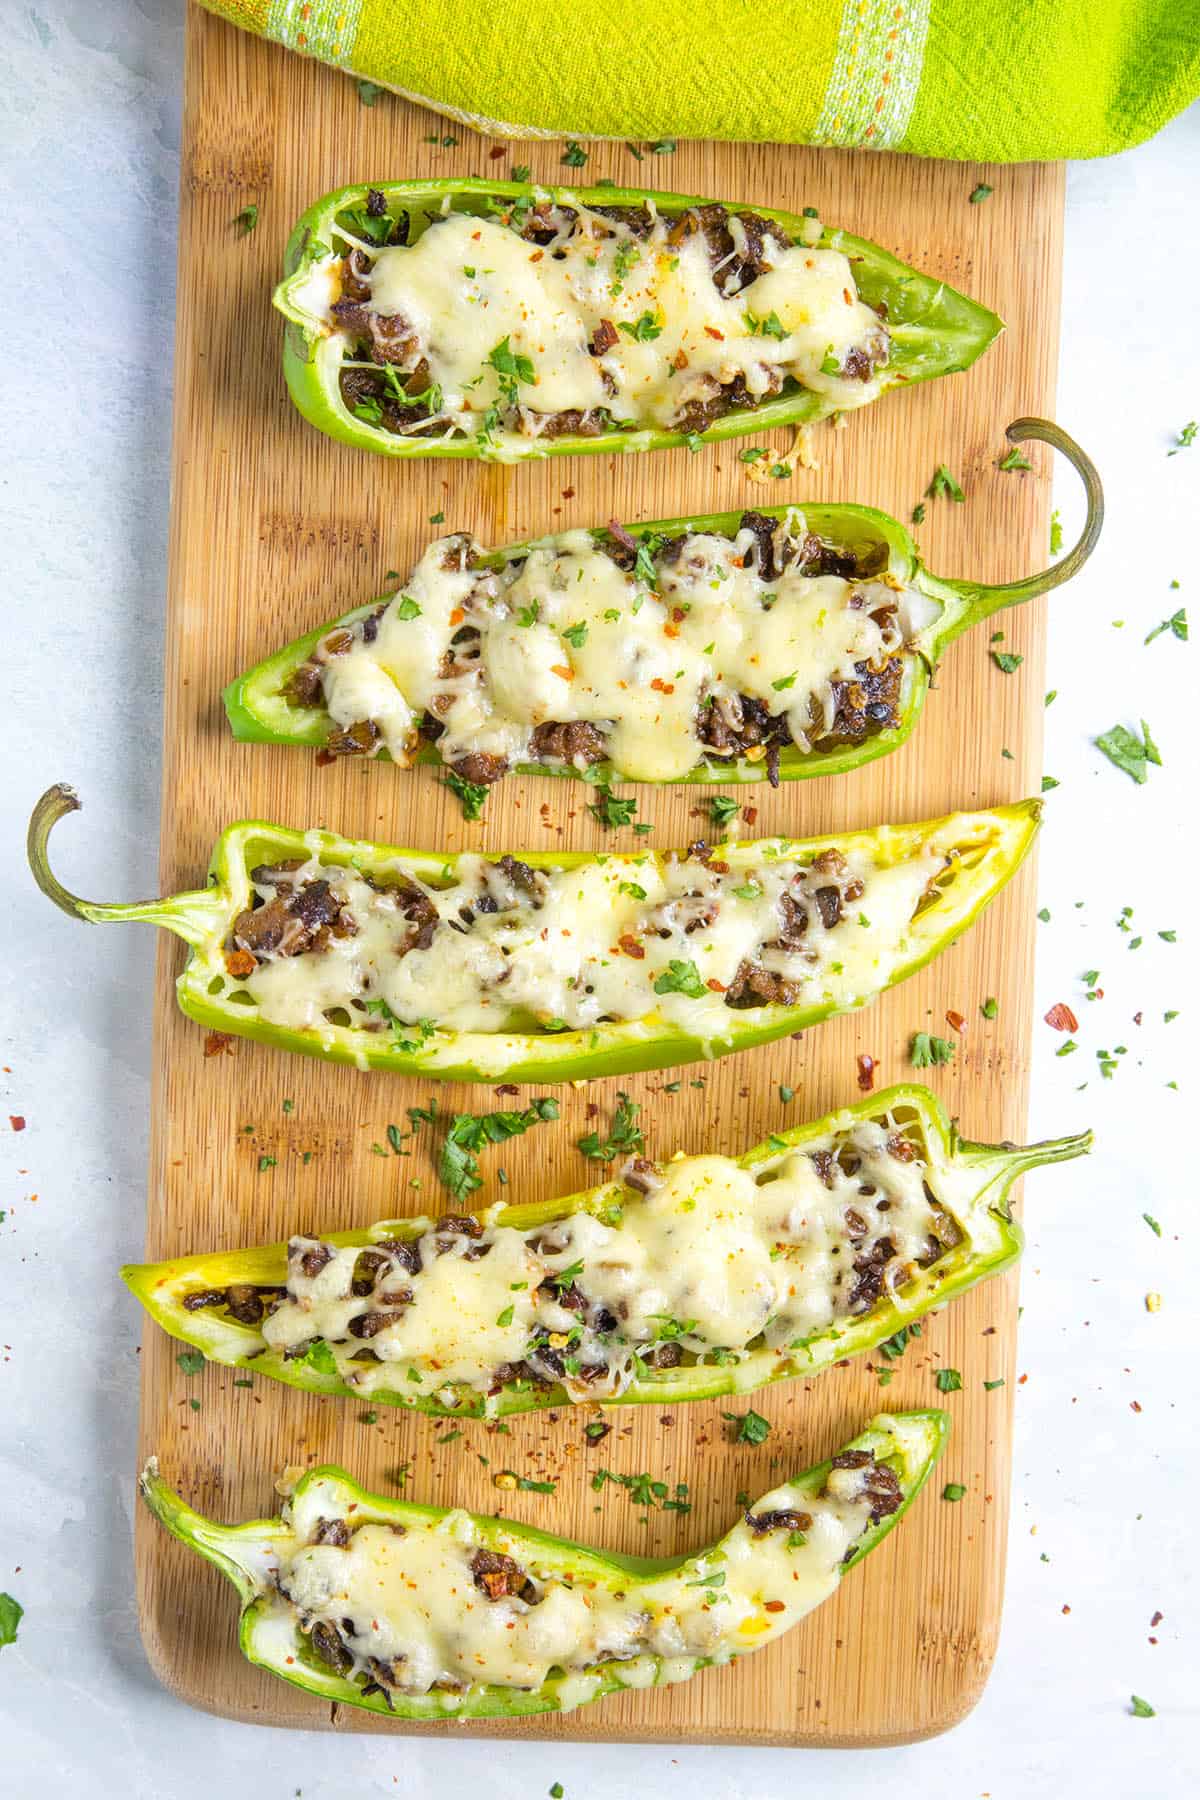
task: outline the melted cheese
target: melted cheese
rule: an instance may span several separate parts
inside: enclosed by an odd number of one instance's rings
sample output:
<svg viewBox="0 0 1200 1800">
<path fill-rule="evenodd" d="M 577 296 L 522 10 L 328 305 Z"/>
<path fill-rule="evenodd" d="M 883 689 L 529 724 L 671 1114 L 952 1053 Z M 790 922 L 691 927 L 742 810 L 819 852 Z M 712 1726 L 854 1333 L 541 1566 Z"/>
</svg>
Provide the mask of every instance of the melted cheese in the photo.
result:
<svg viewBox="0 0 1200 1800">
<path fill-rule="evenodd" d="M 318 1620 L 336 1630 L 358 1673 L 410 1694 L 426 1694 L 436 1685 L 463 1693 L 483 1684 L 522 1690 L 541 1688 L 553 1674 L 567 1676 L 567 1706 L 593 1696 L 586 1672 L 612 1661 L 621 1685 L 634 1687 L 690 1676 L 701 1659 L 718 1662 L 764 1645 L 834 1592 L 846 1554 L 870 1526 L 870 1503 L 859 1472 L 846 1471 L 847 1478 L 818 1495 L 800 1484 L 785 1484 L 756 1503 L 755 1512 L 802 1510 L 812 1521 L 802 1534 L 780 1527 L 756 1535 L 744 1519 L 713 1549 L 659 1576 L 624 1578 L 583 1553 L 577 1573 L 564 1570 L 561 1559 L 541 1561 L 536 1546 L 489 1528 L 486 1542 L 472 1517 L 456 1511 L 429 1525 L 347 1520 L 350 1541 L 344 1545 L 314 1542 L 323 1524 L 346 1515 L 348 1494 L 332 1476 L 307 1482 L 290 1505 L 291 1544 L 281 1546 L 276 1589 L 295 1627 L 307 1633 Z M 481 1547 L 512 1556 L 535 1586 L 533 1600 L 504 1595 L 494 1600 L 476 1584 L 471 1560 Z"/>
<path fill-rule="evenodd" d="M 437 749 L 446 762 L 482 751 L 515 763 L 537 760 L 533 731 L 547 722 L 587 722 L 604 732 L 609 760 L 626 780 L 682 780 L 710 755 L 699 734 L 706 706 L 726 710 L 745 696 L 761 703 L 772 717 L 786 716 L 791 741 L 804 750 L 834 726 L 837 683 L 853 682 L 863 666 L 878 671 L 908 643 L 919 598 L 885 580 L 854 581 L 831 575 L 806 577 L 793 566 L 769 581 L 759 575 L 753 533 L 742 529 L 732 538 L 691 532 L 675 558 L 658 566 L 654 587 L 618 566 L 585 531 L 568 532 L 500 571 L 463 569 L 482 547 L 464 538 L 435 541 L 366 637 L 362 621 L 349 635 L 340 629 L 319 652 L 326 710 L 339 727 L 369 721 L 379 729 L 378 746 L 403 765 L 412 760 L 421 715 L 428 709 L 443 726 Z M 464 623 L 478 633 L 478 652 L 458 675 L 442 676 L 442 660 Z M 797 513 L 781 538 L 795 550 L 805 531 Z"/>
<path fill-rule="evenodd" d="M 402 895 L 374 887 L 350 870 L 311 863 L 294 874 L 296 883 L 327 878 L 355 926 L 354 933 L 295 955 L 268 955 L 243 982 L 263 1018 L 288 1028 L 322 1031 L 331 1011 L 344 1010 L 365 1029 L 384 1029 L 378 1003 L 402 1026 L 432 1019 L 441 1030 L 464 1032 L 577 1028 L 654 1016 L 711 1041 L 728 1034 L 733 1018 L 724 998 L 745 963 L 796 983 L 797 1003 L 845 1007 L 876 992 L 910 954 L 910 924 L 919 901 L 946 858 L 935 840 L 911 857 L 889 865 L 879 844 L 855 845 L 836 880 L 779 857 L 748 868 L 669 858 L 607 858 L 537 876 L 538 901 L 501 880 L 496 866 L 478 857 L 460 856 L 451 886 L 430 888 L 396 864 L 435 909 L 440 921 L 427 948 L 411 948 Z M 854 897 L 828 927 L 813 895 L 832 881 L 850 885 Z M 808 926 L 797 949 L 780 944 L 787 901 L 803 904 Z M 495 912 L 475 911 L 481 896 L 497 901 Z"/>
<path fill-rule="evenodd" d="M 341 233 L 371 261 L 369 308 L 381 316 L 401 317 L 418 337 L 409 367 L 422 360 L 441 393 L 440 421 L 454 434 L 481 435 L 488 407 L 517 401 L 522 434 L 535 437 L 548 415 L 604 409 L 617 424 L 668 427 L 691 402 L 708 400 L 740 376 L 751 400 L 776 391 L 783 377 L 823 395 L 845 410 L 867 403 L 879 393 L 880 379 L 846 379 L 840 371 L 850 350 L 885 351 L 888 336 L 877 315 L 859 299 L 849 259 L 839 250 L 765 242 L 766 272 L 741 289 L 734 271 L 712 270 L 707 242 L 699 231 L 670 244 L 671 221 L 657 218 L 648 238 L 638 238 L 628 225 L 571 203 L 575 217 L 554 208 L 558 237 L 546 247 L 526 240 L 497 220 L 451 211 L 429 225 L 411 246 L 374 247 Z M 513 356 L 528 359 L 530 377 L 505 386 L 490 359 L 506 340 Z M 619 341 L 597 356 L 588 349 L 602 321 L 615 326 Z M 332 331 L 337 325 L 318 285 L 310 295 Z M 521 434 L 495 429 L 485 431 L 492 441 Z"/>
<path fill-rule="evenodd" d="M 574 1400 L 605 1398 L 622 1393 L 638 1373 L 638 1357 L 654 1345 L 674 1342 L 695 1359 L 738 1360 L 757 1339 L 784 1364 L 815 1334 L 862 1313 L 906 1283 L 956 1229 L 949 1229 L 939 1175 L 887 1119 L 866 1121 L 750 1170 L 718 1154 L 670 1162 L 647 1196 L 620 1192 L 600 1215 L 584 1210 L 526 1232 L 486 1222 L 478 1239 L 426 1228 L 414 1241 L 420 1268 L 386 1262 L 365 1294 L 351 1292 L 361 1251 L 297 1237 L 289 1247 L 287 1294 L 262 1327 L 265 1343 L 286 1355 L 301 1352 L 318 1336 L 332 1348 L 342 1380 L 365 1394 L 382 1387 L 429 1394 L 457 1384 L 476 1395 L 497 1389 L 497 1369 L 524 1361 L 542 1379 L 561 1383 Z M 397 1290 L 408 1296 L 387 1326 L 369 1337 L 370 1361 L 350 1321 L 383 1310 Z M 883 1259 L 886 1272 L 876 1288 L 860 1286 L 858 1270 L 873 1254 Z M 330 1258 L 312 1277 L 303 1270 L 315 1251 Z"/>
</svg>

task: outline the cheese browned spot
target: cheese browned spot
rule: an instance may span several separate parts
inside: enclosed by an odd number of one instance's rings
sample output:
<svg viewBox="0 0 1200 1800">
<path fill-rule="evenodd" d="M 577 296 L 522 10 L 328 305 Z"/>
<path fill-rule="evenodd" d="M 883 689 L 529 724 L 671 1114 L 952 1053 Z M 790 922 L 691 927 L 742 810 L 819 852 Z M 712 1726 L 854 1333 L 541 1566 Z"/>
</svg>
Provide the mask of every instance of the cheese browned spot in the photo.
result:
<svg viewBox="0 0 1200 1800">
<path fill-rule="evenodd" d="M 568 198 L 485 217 L 449 209 L 433 217 L 413 242 L 379 247 L 344 224 L 335 227 L 333 253 L 313 263 L 305 298 L 346 345 L 343 398 L 365 423 L 402 435 L 478 439 L 499 455 L 539 438 L 635 428 L 702 430 L 730 406 L 752 407 L 790 387 L 810 390 L 843 410 L 875 399 L 890 340 L 881 318 L 859 298 L 851 262 L 841 250 L 790 242 L 781 227 L 753 213 L 729 214 L 716 205 L 661 217 L 649 201 L 644 208 L 595 208 Z"/>
<path fill-rule="evenodd" d="M 414 1235 L 344 1249 L 299 1236 L 289 1244 L 286 1291 L 273 1292 L 261 1335 L 284 1358 L 303 1354 L 318 1337 L 331 1348 L 341 1379 L 363 1394 L 382 1388 L 437 1395 L 446 1404 L 496 1393 L 510 1384 L 561 1385 L 574 1400 L 614 1398 L 669 1346 L 672 1356 L 723 1364 L 741 1361 L 752 1347 L 770 1352 L 776 1367 L 803 1363 L 804 1344 L 839 1321 L 852 1321 L 897 1291 L 959 1240 L 948 1179 L 888 1114 L 776 1156 L 752 1170 L 718 1154 L 669 1162 L 641 1193 L 613 1187 L 600 1205 L 525 1231 L 485 1217 L 469 1235 L 428 1223 Z"/>
<path fill-rule="evenodd" d="M 639 555 L 620 542 L 598 543 L 587 530 L 567 532 L 499 568 L 484 566 L 482 546 L 465 534 L 432 543 L 402 588 L 384 608 L 329 634 L 293 678 L 286 694 L 296 705 L 324 705 L 333 723 L 330 745 L 341 753 L 387 753 L 404 766 L 432 738 L 443 760 L 478 779 L 479 758 L 497 770 L 543 761 L 583 768 L 604 758 L 627 780 L 681 780 L 707 760 L 718 778 L 723 756 L 765 760 L 772 748 L 825 749 L 898 726 L 902 666 L 936 606 L 886 573 L 857 572 L 853 555 L 840 554 L 807 533 L 802 513 L 793 510 L 781 523 L 751 512 L 731 537 L 697 531 L 644 544 Z"/>
</svg>

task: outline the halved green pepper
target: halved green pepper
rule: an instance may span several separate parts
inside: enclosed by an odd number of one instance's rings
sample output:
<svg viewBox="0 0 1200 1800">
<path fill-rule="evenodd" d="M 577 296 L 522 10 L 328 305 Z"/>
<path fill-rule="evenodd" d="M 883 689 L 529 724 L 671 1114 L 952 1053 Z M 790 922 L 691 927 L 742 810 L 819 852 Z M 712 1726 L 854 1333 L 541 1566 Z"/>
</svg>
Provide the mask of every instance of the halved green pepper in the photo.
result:
<svg viewBox="0 0 1200 1800">
<path fill-rule="evenodd" d="M 388 215 L 408 214 L 410 242 L 443 208 L 492 217 L 545 200 L 595 207 L 641 207 L 648 202 L 669 218 L 712 203 L 704 199 L 632 188 L 565 189 L 473 178 L 353 185 L 322 196 L 296 223 L 285 252 L 285 278 L 275 291 L 274 303 L 288 322 L 284 343 L 284 372 L 293 401 L 306 419 L 327 435 L 355 447 L 401 458 L 441 456 L 510 461 L 557 455 L 651 450 L 813 422 L 837 409 L 837 402 L 801 386 L 758 404 L 738 407 L 699 432 L 629 426 L 594 435 L 565 435 L 548 441 L 505 433 L 452 439 L 396 435 L 355 413 L 346 404 L 339 384 L 348 341 L 342 333 L 333 331 L 307 295 L 314 266 L 342 249 L 334 228 L 351 213 L 363 215 L 371 192 L 381 193 Z M 745 209 L 778 224 L 793 241 L 844 252 L 852 261 L 859 298 L 885 315 L 892 346 L 880 383 L 883 391 L 969 368 L 1004 327 L 997 315 L 938 280 L 909 267 L 877 245 L 803 215 L 749 205 Z"/>
<path fill-rule="evenodd" d="M 1092 1142 L 1090 1132 L 1026 1147 L 978 1144 L 963 1140 L 934 1094 L 907 1083 L 815 1121 L 775 1135 L 741 1155 L 736 1167 L 765 1175 L 793 1151 L 834 1144 L 865 1121 L 880 1121 L 903 1134 L 928 1172 L 924 1179 L 961 1234 L 928 1268 L 914 1268 L 902 1287 L 883 1291 L 867 1311 L 841 1318 L 780 1350 L 760 1341 L 736 1359 L 724 1352 L 658 1369 L 637 1358 L 633 1382 L 613 1399 L 598 1395 L 599 1405 L 678 1404 L 733 1393 L 746 1394 L 779 1381 L 812 1376 L 845 1358 L 870 1350 L 925 1314 L 1013 1264 L 1024 1240 L 1006 1199 L 1014 1180 L 1030 1169 L 1084 1155 Z M 133 1293 L 168 1333 L 202 1350 L 207 1359 L 323 1395 L 353 1396 L 442 1416 L 498 1417 L 570 1404 L 565 1387 L 509 1378 L 485 1396 L 484 1386 L 447 1383 L 430 1392 L 413 1392 L 411 1370 L 395 1364 L 396 1386 L 351 1387 L 328 1357 L 290 1356 L 265 1342 L 260 1325 L 244 1323 L 211 1298 L 223 1290 L 255 1288 L 276 1292 L 288 1279 L 287 1245 L 176 1258 L 161 1263 L 126 1266 L 121 1274 Z M 609 1223 L 638 1206 L 639 1196 L 619 1180 L 538 1204 L 504 1205 L 488 1210 L 480 1224 L 529 1234 L 583 1212 Z M 335 1248 L 371 1246 L 383 1239 L 415 1242 L 432 1227 L 429 1219 L 388 1220 L 364 1230 L 327 1234 L 320 1241 Z M 572 1268 L 572 1278 L 588 1291 L 587 1258 Z M 459 1264 L 461 1285 L 486 1264 Z"/>
<path fill-rule="evenodd" d="M 69 915 L 90 922 L 149 922 L 174 932 L 193 952 L 177 980 L 178 1003 L 186 1014 L 207 1027 L 350 1065 L 436 1079 L 526 1082 L 564 1081 L 675 1065 L 714 1057 L 786 1036 L 838 1012 L 855 1009 L 918 970 L 960 935 L 1013 875 L 1034 841 L 1042 807 L 1037 799 L 932 821 L 805 840 L 780 839 L 722 845 L 721 857 L 731 871 L 791 863 L 805 868 L 825 849 L 870 855 L 876 867 L 897 865 L 933 852 L 946 858 L 894 949 L 899 957 L 885 980 L 838 998 L 759 1006 L 751 1012 L 723 1008 L 719 1032 L 665 1019 L 659 1011 L 582 1028 L 486 1032 L 439 1029 L 435 1018 L 388 1033 L 374 1017 L 347 1011 L 318 1030 L 272 1023 L 226 966 L 232 922 L 253 903 L 252 869 L 316 856 L 322 864 L 386 878 L 408 873 L 434 889 L 452 884 L 458 858 L 249 821 L 228 826 L 215 846 L 206 889 L 145 902 L 107 904 L 84 901 L 64 888 L 48 865 L 48 835 L 57 820 L 80 806 L 73 789 L 59 784 L 42 796 L 31 819 L 28 843 L 30 865 L 42 890 Z M 586 853 L 535 852 L 522 859 L 535 870 L 574 870 L 601 860 L 610 872 L 627 864 L 631 879 L 649 863 L 666 861 L 660 852 L 600 859 Z M 710 1020 L 705 997 L 695 1003 L 678 998 L 679 1013 Z"/>
<path fill-rule="evenodd" d="M 781 781 L 847 773 L 899 748 L 915 726 L 940 657 L 954 639 L 995 612 L 1056 588 L 1079 573 L 1098 540 L 1103 520 L 1103 496 L 1098 475 L 1088 456 L 1056 425 L 1030 417 L 1010 424 L 1006 436 L 1015 444 L 1037 438 L 1061 451 L 1081 475 L 1087 494 L 1087 519 L 1080 540 L 1068 554 L 1048 569 L 1015 582 L 991 585 L 936 577 L 925 569 L 910 533 L 891 516 L 864 506 L 816 504 L 756 508 L 776 521 L 799 509 L 807 530 L 832 548 L 851 554 L 891 585 L 917 591 L 940 610 L 899 654 L 905 659 L 898 706 L 899 722 L 855 742 L 803 750 L 791 743 L 781 750 L 776 767 Z M 225 690 L 224 703 L 233 734 L 240 741 L 322 747 L 333 730 L 327 710 L 289 699 L 289 681 L 331 632 L 353 626 L 393 598 L 390 594 L 362 605 L 304 635 L 233 681 Z M 634 527 L 634 538 L 668 540 L 687 531 L 734 537 L 742 513 L 732 512 L 653 521 Z M 698 743 L 699 761 L 684 782 L 758 783 L 768 776 L 764 757 L 709 758 Z M 608 761 L 581 771 L 569 763 L 518 763 L 520 773 L 567 776 L 605 783 L 634 779 Z M 557 542 L 552 536 L 490 552 L 483 566 L 497 568 Z M 436 745 L 424 743 L 412 760 L 425 763 L 441 761 Z M 599 527 L 590 534 L 600 544 L 610 535 Z M 387 750 L 372 753 L 387 760 Z"/>
<path fill-rule="evenodd" d="M 450 1721 L 568 1711 L 616 1692 L 687 1680 L 702 1668 L 722 1665 L 777 1636 L 835 1592 L 843 1575 L 871 1552 L 903 1517 L 945 1448 L 950 1420 L 939 1410 L 878 1415 L 833 1457 L 765 1495 L 717 1543 L 689 1557 L 648 1559 L 592 1550 L 527 1526 L 368 1494 L 338 1467 L 319 1467 L 302 1476 L 280 1517 L 227 1527 L 202 1516 L 166 1485 L 153 1458 L 141 1477 L 141 1493 L 160 1523 L 232 1581 L 241 1599 L 239 1646 L 248 1661 L 331 1703 L 344 1702 L 399 1720 Z M 520 1664 L 519 1635 L 545 1606 L 559 1615 L 556 1650 Z M 614 1632 L 636 1620 L 614 1654 L 574 1667 L 570 1623 L 578 1619 L 588 1650 L 602 1623 Z M 449 1663 L 451 1680 L 421 1692 L 417 1658 L 427 1681 Z M 468 1679 L 462 1664 L 511 1676 L 507 1681 Z M 867 1488 L 851 1500 L 855 1482 L 872 1483 L 879 1500 Z M 528 1583 L 517 1598 L 510 1584 Z"/>
</svg>

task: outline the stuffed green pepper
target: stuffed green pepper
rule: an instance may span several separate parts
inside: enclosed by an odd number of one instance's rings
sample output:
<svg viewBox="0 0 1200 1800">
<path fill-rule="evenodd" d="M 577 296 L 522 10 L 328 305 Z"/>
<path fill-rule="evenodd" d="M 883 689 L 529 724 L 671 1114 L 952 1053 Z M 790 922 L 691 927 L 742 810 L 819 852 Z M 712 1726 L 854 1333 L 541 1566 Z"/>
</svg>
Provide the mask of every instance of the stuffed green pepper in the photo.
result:
<svg viewBox="0 0 1200 1800">
<path fill-rule="evenodd" d="M 370 1495 L 336 1467 L 315 1468 L 300 1479 L 279 1517 L 231 1527 L 206 1519 L 167 1486 L 152 1459 L 141 1478 L 142 1495 L 162 1525 L 230 1578 L 241 1598 L 239 1645 L 249 1661 L 332 1703 L 343 1702 L 405 1720 L 446 1721 L 568 1711 L 616 1692 L 676 1682 L 770 1643 L 835 1592 L 842 1578 L 899 1522 L 936 1464 L 948 1435 L 947 1414 L 933 1410 L 879 1415 L 837 1454 L 756 1500 L 720 1541 L 691 1556 L 657 1561 L 596 1551 L 520 1524 Z"/>
<path fill-rule="evenodd" d="M 876 1346 L 927 1312 L 1011 1265 L 1023 1241 L 1007 1204 L 1008 1190 L 1023 1171 L 1086 1153 L 1090 1133 L 1026 1147 L 963 1142 L 930 1091 L 905 1085 L 771 1138 L 737 1158 L 705 1153 L 658 1162 L 630 1155 L 613 1182 L 546 1203 L 495 1206 L 484 1212 L 385 1221 L 368 1230 L 293 1238 L 286 1244 L 126 1267 L 122 1277 L 158 1323 L 211 1360 L 320 1394 L 350 1395 L 442 1415 L 494 1417 L 581 1402 L 678 1404 L 807 1376 Z"/>
<path fill-rule="evenodd" d="M 993 313 L 865 240 L 823 225 L 811 208 L 800 214 L 635 189 L 544 187 L 475 179 L 352 185 L 325 196 L 304 214 L 290 237 L 275 303 L 287 320 L 283 365 L 293 400 L 310 423 L 342 442 L 388 455 L 518 459 L 561 453 L 647 450 L 799 424 L 864 406 L 889 389 L 969 367 L 1004 327 Z"/>
<path fill-rule="evenodd" d="M 425 1077 L 495 1082 L 572 1080 L 707 1059 L 793 1033 L 830 1015 L 861 1006 L 924 965 L 959 935 L 1007 882 L 1034 841 L 1040 801 L 816 839 L 692 845 L 686 852 L 614 855 L 550 852 L 497 856 L 419 852 L 251 821 L 229 826 L 216 845 L 207 888 L 151 902 L 109 905 L 81 901 L 60 883 L 48 864 L 48 835 L 56 820 L 80 804 L 71 789 L 59 785 L 42 797 L 29 826 L 29 861 L 42 890 L 71 916 L 95 922 L 147 921 L 176 933 L 192 948 L 176 989 L 184 1013 L 214 1029 L 336 1061 Z"/>
<path fill-rule="evenodd" d="M 1090 510 L 1081 542 L 1047 571 L 1002 586 L 938 579 L 924 569 L 909 533 L 894 518 L 862 506 L 803 505 L 567 532 L 491 553 L 466 532 L 432 542 L 400 589 L 309 632 L 231 684 L 224 699 L 234 735 L 241 740 L 315 745 L 324 753 L 444 762 L 460 780 L 487 787 L 512 769 L 580 777 L 593 783 L 759 781 L 844 773 L 897 748 L 914 726 L 940 655 L 955 637 L 993 612 L 1059 585 L 1082 568 L 1099 534 L 1103 503 L 1095 468 L 1067 436 L 1043 420 L 1019 420 L 1008 429 L 1013 443 L 1037 437 L 1061 449 L 1085 479 Z"/>
</svg>

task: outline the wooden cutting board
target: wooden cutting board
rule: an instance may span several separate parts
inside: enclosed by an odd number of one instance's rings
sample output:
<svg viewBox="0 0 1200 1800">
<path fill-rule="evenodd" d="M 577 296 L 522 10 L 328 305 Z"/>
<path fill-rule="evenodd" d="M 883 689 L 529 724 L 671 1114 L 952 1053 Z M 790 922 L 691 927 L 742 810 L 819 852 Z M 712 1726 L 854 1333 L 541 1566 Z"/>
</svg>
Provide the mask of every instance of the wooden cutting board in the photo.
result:
<svg viewBox="0 0 1200 1800">
<path fill-rule="evenodd" d="M 637 457 L 556 459 L 513 469 L 453 462 L 395 465 L 327 442 L 293 412 L 280 373 L 281 322 L 269 303 L 290 224 L 315 196 L 353 180 L 494 173 L 528 162 L 537 178 L 562 179 L 561 144 L 487 142 L 386 94 L 364 106 L 352 81 L 240 33 L 193 6 L 188 19 L 178 297 L 161 874 L 164 892 L 199 881 L 220 827 L 246 815 L 445 849 L 626 848 L 642 840 L 600 832 L 574 783 L 511 779 L 491 797 L 483 825 L 467 825 L 434 774 L 350 761 L 318 768 L 310 752 L 236 745 L 225 730 L 219 691 L 232 675 L 286 639 L 381 590 L 418 555 L 435 512 L 493 544 L 617 516 L 626 522 L 761 502 L 732 446 Z M 511 1422 L 504 1434 L 384 1410 L 368 1425 L 357 1403 L 314 1400 L 263 1380 L 241 1389 L 217 1366 L 189 1379 L 176 1366 L 177 1345 L 151 1326 L 142 1353 L 141 1446 L 194 1503 L 224 1519 L 273 1513 L 282 1467 L 334 1460 L 386 1494 L 405 1468 L 408 1497 L 508 1515 L 604 1547 L 661 1556 L 703 1545 L 730 1525 L 741 1489 L 753 1495 L 827 1453 L 879 1408 L 948 1404 L 955 1432 L 941 1471 L 899 1532 L 796 1631 L 733 1668 L 527 1724 L 417 1727 L 426 1731 L 581 1739 L 869 1745 L 919 1738 L 948 1728 L 978 1699 L 998 1640 L 1009 1494 L 1017 1282 L 1009 1278 L 955 1304 L 904 1355 L 886 1392 L 864 1361 L 757 1398 L 773 1429 L 761 1448 L 728 1443 L 720 1401 L 667 1413 L 631 1408 L 597 1452 L 572 1409 Z M 1009 419 L 1052 410 L 1057 347 L 1063 187 L 1061 166 L 998 168 L 766 146 L 690 144 L 638 164 L 624 144 L 592 145 L 585 175 L 796 209 L 807 204 L 995 307 L 1010 330 L 973 371 L 887 398 L 840 430 L 817 431 L 818 468 L 770 485 L 767 499 L 862 500 L 907 518 L 941 462 L 963 483 L 967 503 L 931 502 L 919 535 L 933 569 L 1000 580 L 1043 565 L 1049 530 L 1048 452 L 1033 449 L 1034 474 L 998 472 Z M 904 1078 L 914 1029 L 949 1035 L 947 1009 L 966 1016 L 954 1064 L 931 1075 L 968 1136 L 1020 1137 L 1027 1098 L 1035 878 L 1030 865 L 959 946 L 874 1008 L 779 1044 L 683 1071 L 678 1093 L 663 1092 L 670 1072 L 559 1090 L 563 1118 L 488 1156 L 487 1203 L 503 1162 L 509 1198 L 539 1199 L 598 1179 L 574 1145 L 623 1084 L 644 1107 L 651 1153 L 741 1148 L 856 1097 L 856 1055 L 878 1058 L 880 1084 Z M 204 1033 L 176 1013 L 172 985 L 182 952 L 169 939 L 160 946 L 147 1255 L 254 1244 L 441 1206 L 424 1147 L 407 1160 L 380 1153 L 388 1125 L 431 1096 L 429 1085 L 336 1069 L 249 1045 L 206 1058 Z M 953 648 L 912 743 L 859 775 L 749 792 L 759 834 L 819 832 L 1008 801 L 1039 788 L 1044 602 L 998 622 L 1023 664 L 1007 678 L 990 660 L 986 629 Z M 135 1542 L 142 1630 L 154 1670 L 182 1698 L 224 1715 L 282 1725 L 393 1732 L 412 1728 L 326 1704 L 244 1664 L 236 1648 L 234 1591 L 142 1513 Z M 589 1485 L 596 1464 L 690 1484 L 692 1513 L 643 1513 L 620 1487 Z M 656 846 L 682 845 L 698 834 L 696 789 L 638 791 Z M 490 1473 L 503 1467 L 558 1483 L 555 1495 L 497 1492 Z M 523 1103 L 464 1086 L 438 1093 L 445 1111 Z M 962 1392 L 939 1396 L 935 1368 L 961 1370 Z M 249 202 L 260 207 L 257 230 L 241 237 L 232 221 Z M 968 1488 L 959 1505 L 940 1500 L 946 1479 Z M 995 188 L 984 204 L 967 203 L 978 181 Z"/>
</svg>

